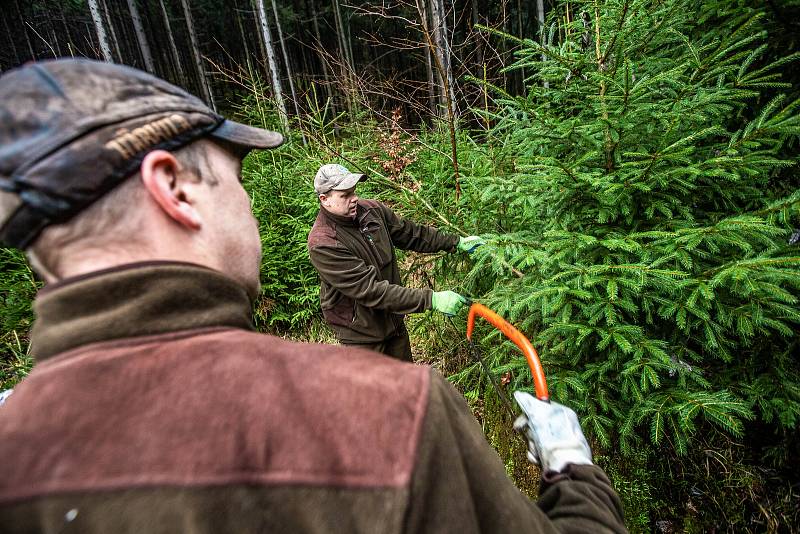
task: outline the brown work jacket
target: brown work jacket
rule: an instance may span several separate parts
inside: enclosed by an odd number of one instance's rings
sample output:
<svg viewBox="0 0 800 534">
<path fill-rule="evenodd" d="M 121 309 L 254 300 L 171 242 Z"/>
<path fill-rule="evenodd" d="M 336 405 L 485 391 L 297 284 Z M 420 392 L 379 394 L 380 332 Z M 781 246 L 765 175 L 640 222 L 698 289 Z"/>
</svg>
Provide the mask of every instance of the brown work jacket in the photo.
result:
<svg viewBox="0 0 800 534">
<path fill-rule="evenodd" d="M 103 271 L 44 288 L 35 301 L 37 321 L 31 337 L 36 366 L 0 408 L 0 530 L 4 533 L 240 533 L 245 532 L 330 533 L 623 532 L 619 500 L 600 468 L 590 466 L 573 467 L 544 488 L 538 507 L 514 487 L 461 396 L 431 368 L 399 362 L 361 349 L 295 343 L 251 331 L 250 303 L 244 289 L 216 271 L 188 264 L 154 263 Z"/>
<path fill-rule="evenodd" d="M 373 200 L 359 200 L 356 219 L 334 215 L 321 208 L 308 237 L 308 246 L 311 262 L 319 273 L 321 281 L 320 298 L 323 315 L 341 342 L 348 343 L 375 343 L 405 332 L 402 319 L 405 314 L 425 311 L 431 307 L 432 290 L 402 287 L 394 247 L 421 252 L 453 251 L 458 243 L 458 237 L 399 217 L 390 209 L 381 203 Z"/>
</svg>

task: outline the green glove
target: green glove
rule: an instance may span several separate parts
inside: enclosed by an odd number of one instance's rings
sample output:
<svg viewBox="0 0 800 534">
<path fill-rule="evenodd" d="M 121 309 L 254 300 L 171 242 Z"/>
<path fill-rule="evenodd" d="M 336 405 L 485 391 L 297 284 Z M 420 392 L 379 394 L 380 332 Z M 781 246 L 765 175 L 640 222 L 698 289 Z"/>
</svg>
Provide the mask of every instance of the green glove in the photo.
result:
<svg viewBox="0 0 800 534">
<path fill-rule="evenodd" d="M 476 248 L 485 244 L 485 240 L 478 236 L 469 236 L 465 237 L 459 237 L 459 242 L 457 246 L 457 249 L 462 252 L 466 252 L 471 254 Z"/>
<path fill-rule="evenodd" d="M 467 301 L 466 298 L 452 291 L 443 291 L 441 292 L 434 292 L 432 296 L 432 309 L 440 312 L 446 315 L 451 316 L 457 314 Z"/>
</svg>

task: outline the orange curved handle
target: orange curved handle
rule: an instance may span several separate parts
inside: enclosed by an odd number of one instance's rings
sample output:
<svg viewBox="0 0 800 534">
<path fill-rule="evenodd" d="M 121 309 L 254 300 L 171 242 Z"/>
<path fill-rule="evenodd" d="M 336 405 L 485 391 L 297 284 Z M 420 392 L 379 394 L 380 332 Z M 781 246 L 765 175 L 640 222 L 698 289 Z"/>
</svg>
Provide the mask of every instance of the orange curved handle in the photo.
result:
<svg viewBox="0 0 800 534">
<path fill-rule="evenodd" d="M 471 341 L 474 328 L 475 315 L 481 316 L 498 329 L 520 348 L 526 358 L 531 371 L 534 382 L 536 395 L 539 400 L 549 401 L 549 395 L 545 375 L 537 352 L 528 339 L 512 325 L 495 312 L 480 303 L 475 302 L 470 306 L 467 322 L 467 339 Z"/>
</svg>

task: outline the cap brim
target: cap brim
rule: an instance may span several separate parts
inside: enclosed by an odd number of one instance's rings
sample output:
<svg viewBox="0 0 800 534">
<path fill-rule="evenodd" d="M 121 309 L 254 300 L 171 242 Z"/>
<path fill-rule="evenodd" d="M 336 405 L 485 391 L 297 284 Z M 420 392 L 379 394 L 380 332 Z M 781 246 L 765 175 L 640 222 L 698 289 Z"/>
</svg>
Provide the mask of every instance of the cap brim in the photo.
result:
<svg viewBox="0 0 800 534">
<path fill-rule="evenodd" d="M 346 176 L 333 190 L 345 190 L 349 189 L 353 187 L 360 182 L 368 179 L 366 174 L 351 173 Z"/>
<path fill-rule="evenodd" d="M 266 149 L 278 147 L 283 143 L 284 138 L 280 133 L 250 126 L 229 120 L 224 120 L 221 125 L 208 134 L 212 137 L 224 140 L 249 149 Z"/>
</svg>

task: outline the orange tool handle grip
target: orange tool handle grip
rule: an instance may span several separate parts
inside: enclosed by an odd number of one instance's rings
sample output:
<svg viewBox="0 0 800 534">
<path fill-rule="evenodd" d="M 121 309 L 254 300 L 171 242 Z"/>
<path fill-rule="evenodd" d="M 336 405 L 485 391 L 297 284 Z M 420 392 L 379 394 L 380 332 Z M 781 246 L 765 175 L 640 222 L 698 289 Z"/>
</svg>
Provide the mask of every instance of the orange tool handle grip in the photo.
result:
<svg viewBox="0 0 800 534">
<path fill-rule="evenodd" d="M 531 371 L 534 382 L 536 395 L 539 400 L 549 401 L 549 395 L 545 375 L 537 352 L 528 339 L 512 325 L 495 312 L 480 303 L 474 302 L 470 308 L 467 321 L 467 339 L 471 341 L 476 315 L 481 316 L 494 326 L 519 347 L 525 356 Z"/>
</svg>

